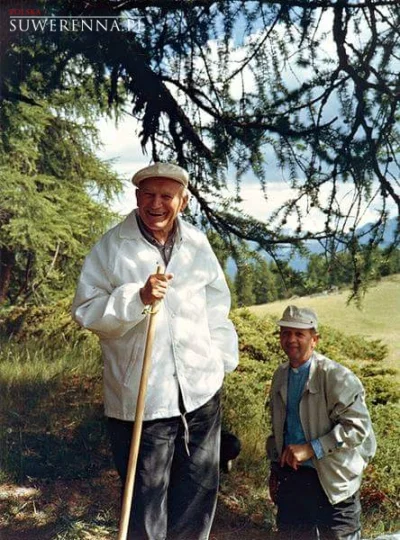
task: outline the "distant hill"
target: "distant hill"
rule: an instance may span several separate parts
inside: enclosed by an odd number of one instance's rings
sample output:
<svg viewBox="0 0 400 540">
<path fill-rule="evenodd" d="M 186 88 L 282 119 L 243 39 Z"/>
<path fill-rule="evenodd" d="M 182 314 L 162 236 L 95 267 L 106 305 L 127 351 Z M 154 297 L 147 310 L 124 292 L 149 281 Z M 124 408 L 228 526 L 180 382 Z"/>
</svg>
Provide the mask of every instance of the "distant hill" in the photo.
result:
<svg viewBox="0 0 400 540">
<path fill-rule="evenodd" d="M 388 246 L 394 239 L 398 225 L 397 218 L 392 218 L 387 221 L 381 245 L 381 247 Z M 356 230 L 361 239 L 359 243 L 366 244 L 372 236 L 368 233 L 371 229 L 373 223 L 368 223 Z M 299 256 L 295 256 L 290 264 L 294 269 L 299 271 L 306 270 L 307 264 L 307 259 Z M 307 248 L 309 249 L 311 253 L 316 254 L 323 253 L 324 249 L 318 241 L 311 241 L 306 243 Z"/>
<path fill-rule="evenodd" d="M 381 245 L 383 247 L 389 245 L 394 239 L 398 225 L 398 221 L 395 217 L 388 220 Z M 290 266 L 295 270 L 300 271 L 306 270 L 307 266 L 307 259 L 296 255 L 290 262 Z M 306 246 L 312 254 L 324 253 L 324 249 L 319 242 L 313 240 L 305 243 Z M 366 244 L 371 236 L 367 234 L 373 224 L 369 223 L 356 230 L 361 236 L 361 243 Z M 237 269 L 234 261 L 230 258 L 227 263 L 227 272 L 229 276 L 233 278 L 236 274 Z M 268 261 L 273 260 L 265 253 L 265 259 Z M 284 253 L 282 250 L 282 261 L 286 258 Z"/>
</svg>

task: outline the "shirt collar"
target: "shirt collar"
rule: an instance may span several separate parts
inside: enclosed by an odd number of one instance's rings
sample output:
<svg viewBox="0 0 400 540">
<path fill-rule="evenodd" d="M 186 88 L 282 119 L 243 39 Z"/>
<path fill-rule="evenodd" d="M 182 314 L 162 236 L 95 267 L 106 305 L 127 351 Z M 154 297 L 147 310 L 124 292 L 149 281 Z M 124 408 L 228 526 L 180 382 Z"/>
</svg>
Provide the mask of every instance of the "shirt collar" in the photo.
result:
<svg viewBox="0 0 400 540">
<path fill-rule="evenodd" d="M 290 369 L 295 373 L 301 373 L 309 369 L 311 364 L 311 358 L 313 357 L 310 357 L 305 363 L 296 368 L 291 367 Z"/>
</svg>

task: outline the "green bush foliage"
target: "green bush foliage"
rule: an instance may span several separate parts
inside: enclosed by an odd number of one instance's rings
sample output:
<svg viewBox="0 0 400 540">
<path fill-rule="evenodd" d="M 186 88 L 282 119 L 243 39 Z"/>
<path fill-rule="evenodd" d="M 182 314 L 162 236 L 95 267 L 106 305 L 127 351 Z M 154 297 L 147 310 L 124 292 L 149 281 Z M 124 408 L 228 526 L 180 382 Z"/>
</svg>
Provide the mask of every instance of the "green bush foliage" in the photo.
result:
<svg viewBox="0 0 400 540">
<path fill-rule="evenodd" d="M 73 345 L 84 342 L 88 342 L 90 346 L 97 347 L 97 338 L 91 333 L 81 328 L 72 320 L 70 312 L 72 298 L 69 297 L 54 303 L 43 306 L 25 306 L 0 309 L 0 339 L 9 341 L 10 339 L 15 342 L 24 343 L 32 342 L 42 344 L 51 344 L 52 349 L 67 347 Z"/>
</svg>

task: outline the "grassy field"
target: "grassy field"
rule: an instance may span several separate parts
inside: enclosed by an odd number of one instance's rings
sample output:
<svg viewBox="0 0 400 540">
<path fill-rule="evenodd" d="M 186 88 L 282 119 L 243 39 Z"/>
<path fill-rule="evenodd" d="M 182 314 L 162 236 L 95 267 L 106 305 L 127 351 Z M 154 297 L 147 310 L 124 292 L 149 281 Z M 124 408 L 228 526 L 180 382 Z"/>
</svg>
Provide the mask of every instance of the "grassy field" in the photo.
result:
<svg viewBox="0 0 400 540">
<path fill-rule="evenodd" d="M 389 367 L 398 368 L 400 364 L 399 340 L 400 320 L 400 275 L 398 274 L 384 279 L 376 285 L 370 288 L 366 294 L 360 310 L 354 303 L 347 305 L 349 290 L 325 295 L 316 295 L 305 297 L 299 297 L 251 307 L 251 312 L 259 316 L 270 315 L 279 317 L 287 305 L 292 304 L 299 306 L 308 306 L 313 308 L 317 311 L 321 323 L 331 326 L 343 332 L 347 335 L 361 335 L 366 338 L 382 340 L 389 348 L 387 363 Z"/>
</svg>

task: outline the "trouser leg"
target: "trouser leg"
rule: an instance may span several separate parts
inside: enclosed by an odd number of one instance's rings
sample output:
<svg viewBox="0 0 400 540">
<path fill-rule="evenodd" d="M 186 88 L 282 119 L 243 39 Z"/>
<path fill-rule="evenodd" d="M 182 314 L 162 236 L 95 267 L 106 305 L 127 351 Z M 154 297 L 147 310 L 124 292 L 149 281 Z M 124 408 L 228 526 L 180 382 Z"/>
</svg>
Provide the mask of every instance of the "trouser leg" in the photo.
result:
<svg viewBox="0 0 400 540">
<path fill-rule="evenodd" d="M 189 439 L 188 446 L 189 456 L 184 443 L 184 430 L 182 425 L 175 446 L 175 452 L 172 466 L 168 505 L 169 526 L 168 540 L 206 540 L 209 536 L 215 512 L 219 482 L 220 428 L 221 424 L 220 391 L 210 400 L 197 410 L 185 415 L 188 427 Z"/>
<path fill-rule="evenodd" d="M 289 467 L 278 468 L 279 481 L 277 497 L 277 525 L 279 533 L 277 536 L 283 540 L 317 540 L 318 536 L 316 525 L 316 518 L 315 491 L 317 486 L 316 475 L 316 471 L 306 467 L 302 467 L 295 471 Z"/>
<path fill-rule="evenodd" d="M 179 428 L 180 418 L 176 418 L 157 421 L 143 422 L 141 441 L 136 471 L 135 483 L 128 538 L 133 540 L 165 540 L 167 533 L 168 516 L 167 506 L 169 479 L 174 451 L 174 441 Z M 126 480 L 128 460 L 133 427 L 133 423 L 109 418 L 108 424 L 113 455 L 115 463 L 123 484 Z"/>
<path fill-rule="evenodd" d="M 358 492 L 335 506 L 330 503 L 320 483 L 315 469 L 308 467 L 301 467 L 296 471 L 288 467 L 279 470 L 278 507 L 277 525 L 282 537 L 295 540 L 302 539 L 307 540 L 317 538 L 321 540 L 360 540 L 361 536 L 360 518 L 361 514 L 361 506 Z"/>
<path fill-rule="evenodd" d="M 137 466 L 129 532 L 129 538 L 134 540 L 208 540 L 215 511 L 219 481 L 220 424 L 221 421 L 220 391 L 198 410 L 185 414 L 188 430 L 186 430 L 181 417 L 152 421 L 143 423 L 141 442 Z M 133 423 L 109 418 L 108 426 L 115 465 L 124 484 L 126 478 Z M 185 434 L 189 434 L 189 440 L 185 442 Z"/>
<path fill-rule="evenodd" d="M 349 498 L 335 505 L 330 504 L 325 496 L 326 500 L 323 509 L 318 516 L 319 520 L 318 526 L 321 540 L 361 540 L 361 505 L 358 491 Z"/>
</svg>

